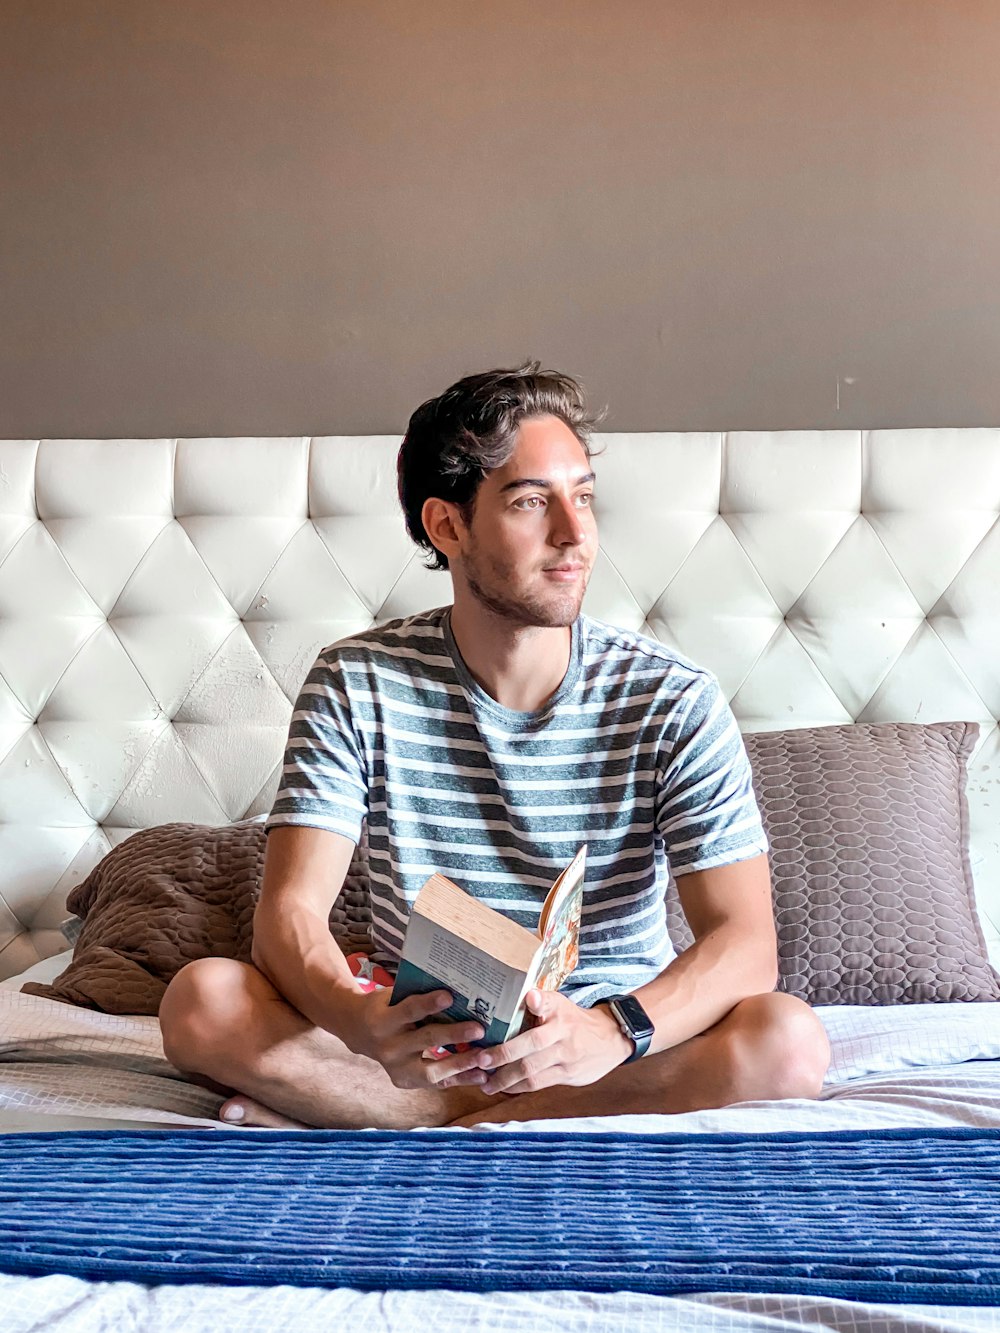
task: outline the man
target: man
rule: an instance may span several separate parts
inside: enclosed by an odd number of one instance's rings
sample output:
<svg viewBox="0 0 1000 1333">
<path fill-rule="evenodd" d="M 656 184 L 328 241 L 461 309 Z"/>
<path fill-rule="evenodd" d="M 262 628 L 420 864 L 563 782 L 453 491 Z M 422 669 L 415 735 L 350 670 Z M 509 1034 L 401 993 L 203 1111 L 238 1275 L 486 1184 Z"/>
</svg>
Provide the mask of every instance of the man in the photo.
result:
<svg viewBox="0 0 1000 1333">
<path fill-rule="evenodd" d="M 587 411 L 577 383 L 534 364 L 465 378 L 414 412 L 399 455 L 399 489 L 409 533 L 453 579 L 454 604 L 387 625 L 325 649 L 303 687 L 290 730 L 283 780 L 269 820 L 264 882 L 255 920 L 253 966 L 215 958 L 191 964 L 170 985 L 161 1009 L 165 1050 L 177 1066 L 236 1093 L 222 1107 L 222 1117 L 243 1124 L 406 1127 L 632 1112 L 678 1112 L 749 1100 L 818 1095 L 830 1053 L 822 1027 L 805 1003 L 776 992 L 776 951 L 766 850 L 742 740 L 713 677 L 661 644 L 581 616 L 581 604 L 597 549 Z M 327 925 L 364 822 L 368 830 L 374 963 L 393 969 L 415 892 L 435 869 L 533 929 L 547 888 L 581 841 L 589 846 L 579 965 L 562 992 L 528 993 L 537 1024 L 501 1046 L 429 1059 L 430 1048 L 482 1037 L 481 1025 L 434 1022 L 451 998 L 442 991 L 389 1006 L 387 990 L 362 991 Z M 675 958 L 666 935 L 663 900 L 669 862 L 695 941 Z"/>
</svg>

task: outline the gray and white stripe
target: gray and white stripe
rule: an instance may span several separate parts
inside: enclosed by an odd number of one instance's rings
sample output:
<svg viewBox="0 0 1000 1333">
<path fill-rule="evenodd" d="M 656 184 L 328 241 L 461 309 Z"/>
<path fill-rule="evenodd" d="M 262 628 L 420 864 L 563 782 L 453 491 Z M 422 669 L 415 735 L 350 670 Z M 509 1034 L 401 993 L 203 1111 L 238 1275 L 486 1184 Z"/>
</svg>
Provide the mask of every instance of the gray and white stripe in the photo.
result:
<svg viewBox="0 0 1000 1333">
<path fill-rule="evenodd" d="M 581 616 L 573 627 L 570 665 L 559 691 L 535 714 L 506 710 L 482 690 L 466 669 L 450 629 L 448 608 L 438 608 L 336 643 L 322 652 L 303 686 L 292 719 L 281 784 L 267 826 L 303 825 L 329 829 L 357 841 L 367 820 L 373 929 L 377 960 L 391 968 L 398 958 L 410 906 L 426 878 L 437 870 L 532 930 L 548 888 L 581 842 L 589 847 L 579 966 L 566 990 L 584 1004 L 658 976 L 673 955 L 665 925 L 664 894 L 670 868 L 675 875 L 744 859 L 766 849 L 741 736 L 714 677 L 653 640 Z"/>
</svg>

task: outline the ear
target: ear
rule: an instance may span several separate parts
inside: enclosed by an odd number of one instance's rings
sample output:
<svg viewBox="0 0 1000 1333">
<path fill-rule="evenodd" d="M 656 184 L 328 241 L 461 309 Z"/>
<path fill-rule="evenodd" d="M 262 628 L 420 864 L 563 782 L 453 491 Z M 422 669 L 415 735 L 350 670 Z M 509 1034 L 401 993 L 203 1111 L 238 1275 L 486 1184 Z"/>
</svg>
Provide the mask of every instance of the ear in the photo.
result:
<svg viewBox="0 0 1000 1333">
<path fill-rule="evenodd" d="M 437 498 L 429 498 L 423 503 L 421 517 L 424 529 L 435 548 L 445 555 L 450 564 L 460 548 L 460 535 L 467 530 L 458 507 L 453 503 Z"/>
</svg>

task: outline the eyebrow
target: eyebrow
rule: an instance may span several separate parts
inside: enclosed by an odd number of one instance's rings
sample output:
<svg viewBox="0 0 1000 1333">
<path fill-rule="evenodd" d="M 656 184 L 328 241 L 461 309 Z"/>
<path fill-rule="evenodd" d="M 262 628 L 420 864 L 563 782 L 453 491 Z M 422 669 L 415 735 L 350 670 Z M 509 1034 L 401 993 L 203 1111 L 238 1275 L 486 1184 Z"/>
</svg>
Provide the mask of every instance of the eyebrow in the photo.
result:
<svg viewBox="0 0 1000 1333">
<path fill-rule="evenodd" d="M 553 488 L 552 484 L 549 480 L 534 478 L 520 478 L 507 483 L 501 487 L 500 495 L 516 490 L 527 488 L 549 490 Z M 593 482 L 597 475 L 592 472 L 578 478 L 574 484 L 574 488 Z"/>
</svg>

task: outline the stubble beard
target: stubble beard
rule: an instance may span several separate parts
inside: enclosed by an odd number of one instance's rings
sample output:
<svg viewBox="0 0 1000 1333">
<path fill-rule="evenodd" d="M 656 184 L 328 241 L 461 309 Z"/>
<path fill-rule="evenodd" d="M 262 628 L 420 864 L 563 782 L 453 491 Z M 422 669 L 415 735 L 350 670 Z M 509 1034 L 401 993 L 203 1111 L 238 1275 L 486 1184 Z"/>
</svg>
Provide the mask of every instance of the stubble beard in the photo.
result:
<svg viewBox="0 0 1000 1333">
<path fill-rule="evenodd" d="M 570 627 L 579 616 L 587 579 L 582 580 L 578 590 L 567 591 L 560 597 L 551 600 L 529 597 L 505 597 L 501 591 L 506 573 L 502 568 L 495 569 L 491 587 L 487 588 L 477 574 L 466 567 L 464 573 L 470 592 L 481 605 L 499 618 L 521 627 Z"/>
</svg>

